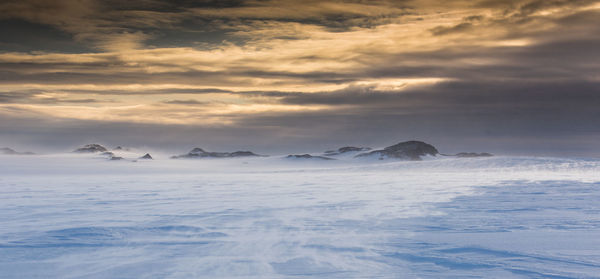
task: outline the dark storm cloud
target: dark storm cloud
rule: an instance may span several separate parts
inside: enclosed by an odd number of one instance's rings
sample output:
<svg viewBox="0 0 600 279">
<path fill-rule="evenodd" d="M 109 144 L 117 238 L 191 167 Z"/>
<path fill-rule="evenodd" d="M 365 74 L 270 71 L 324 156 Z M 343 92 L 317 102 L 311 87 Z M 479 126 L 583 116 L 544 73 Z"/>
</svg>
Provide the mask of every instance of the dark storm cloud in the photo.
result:
<svg viewBox="0 0 600 279">
<path fill-rule="evenodd" d="M 16 43 L 12 42 L 9 35 L 0 45 L 5 50 L 55 50 L 59 48 L 61 52 L 70 51 L 74 52 L 131 47 L 139 47 L 144 43 L 156 46 L 176 46 L 178 42 L 201 46 L 204 42 L 216 45 L 224 40 L 232 42 L 242 42 L 238 39 L 225 34 L 244 25 L 252 24 L 249 20 L 260 20 L 316 24 L 329 27 L 333 29 L 346 30 L 352 26 L 369 27 L 387 23 L 403 13 L 391 9 L 387 12 L 363 12 L 357 8 L 344 10 L 344 4 L 373 9 L 379 9 L 398 6 L 387 1 L 334 1 L 330 2 L 310 1 L 281 1 L 283 2 L 241 0 L 217 1 L 191 1 L 183 0 L 171 1 L 147 0 L 125 1 L 103 0 L 60 0 L 56 1 L 25 0 L 0 3 L 0 20 L 5 31 L 17 35 L 26 33 L 35 34 L 42 34 L 40 41 L 28 41 L 30 37 Z M 280 11 L 270 12 L 274 6 Z M 54 40 L 60 36 L 61 41 Z M 302 10 L 310 7 L 309 11 Z M 45 47 L 42 42 L 48 43 Z"/>
<path fill-rule="evenodd" d="M 113 8 L 113 9 L 126 11 L 141 10 L 161 12 L 172 12 L 183 11 L 190 8 L 207 8 L 211 9 L 230 8 L 243 6 L 245 1 L 239 0 L 147 0 L 129 1 L 107 0 L 103 1 L 104 6 Z"/>
<path fill-rule="evenodd" d="M 139 0 L 135 1 L 89 0 L 82 1 L 68 0 L 51 1 L 31 0 L 11 1 L 0 4 L 0 19 L 5 19 L 5 25 L 12 24 L 11 28 L 2 30 L 15 30 L 46 35 L 45 29 L 55 33 L 46 39 L 47 42 L 65 46 L 62 51 L 75 50 L 86 50 L 85 46 L 67 42 L 69 37 L 82 43 L 90 43 L 106 47 L 101 41 L 107 39 L 107 35 L 115 36 L 109 40 L 149 41 L 153 45 L 169 45 L 168 40 L 182 40 L 188 43 L 195 43 L 189 37 L 195 34 L 197 38 L 195 42 L 210 41 L 216 44 L 218 39 L 237 41 L 230 36 L 223 35 L 237 26 L 251 25 L 251 20 L 294 22 L 319 25 L 343 32 L 353 27 L 371 28 L 381 25 L 395 22 L 403 16 L 419 14 L 418 9 L 436 9 L 442 4 L 450 8 L 459 9 L 473 7 L 482 7 L 504 9 L 506 18 L 526 18 L 538 11 L 550 8 L 567 8 L 583 6 L 595 2 L 590 0 L 516 1 L 456 1 L 439 3 L 435 1 L 299 1 L 291 0 L 269 1 L 243 0 L 215 1 L 191 1 Z M 441 26 L 434 29 L 436 34 L 454 31 L 465 31 L 471 23 L 465 22 L 452 27 Z M 17 43 L 24 46 L 21 50 L 33 47 L 32 42 L 28 43 L 23 39 Z M 56 41 L 57 36 L 64 40 Z M 37 28 L 30 24 L 38 24 Z M 38 44 L 38 49 L 44 47 Z"/>
<path fill-rule="evenodd" d="M 20 19 L 6 19 L 0 21 L 0 51 L 28 52 L 33 51 L 41 51 L 79 53 L 92 51 L 88 48 L 73 41 L 72 35 L 52 26 L 27 21 Z"/>
</svg>

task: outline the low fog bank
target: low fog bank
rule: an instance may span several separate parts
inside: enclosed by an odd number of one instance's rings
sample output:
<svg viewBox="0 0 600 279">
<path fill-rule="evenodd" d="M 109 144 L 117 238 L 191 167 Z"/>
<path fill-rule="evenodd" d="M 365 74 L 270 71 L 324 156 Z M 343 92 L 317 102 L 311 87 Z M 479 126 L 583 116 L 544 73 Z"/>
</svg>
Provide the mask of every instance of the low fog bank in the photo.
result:
<svg viewBox="0 0 600 279">
<path fill-rule="evenodd" d="M 427 156 L 421 161 L 363 159 L 345 158 L 334 160 L 319 160 L 287 158 L 281 155 L 265 157 L 235 158 L 218 159 L 214 158 L 198 159 L 172 159 L 168 153 L 153 153 L 151 160 L 140 159 L 145 153 L 132 151 L 116 152 L 123 160 L 111 160 L 101 154 L 62 153 L 39 155 L 0 155 L 0 176 L 43 176 L 47 175 L 86 176 L 109 176 L 120 175 L 148 177 L 163 175 L 167 177 L 184 175 L 207 177 L 219 174 L 258 174 L 276 177 L 287 174 L 301 178 L 308 173 L 321 173 L 344 180 L 347 173 L 364 173 L 376 176 L 380 173 L 385 176 L 390 175 L 397 176 L 401 180 L 404 175 L 419 176 L 426 180 L 435 177 L 453 176 L 460 175 L 466 180 L 481 179 L 500 179 L 504 180 L 521 179 L 535 179 L 554 180 L 575 179 L 583 181 L 600 181 L 600 160 L 596 159 L 513 156 L 500 156 L 476 158 L 462 158 L 438 156 Z"/>
</svg>

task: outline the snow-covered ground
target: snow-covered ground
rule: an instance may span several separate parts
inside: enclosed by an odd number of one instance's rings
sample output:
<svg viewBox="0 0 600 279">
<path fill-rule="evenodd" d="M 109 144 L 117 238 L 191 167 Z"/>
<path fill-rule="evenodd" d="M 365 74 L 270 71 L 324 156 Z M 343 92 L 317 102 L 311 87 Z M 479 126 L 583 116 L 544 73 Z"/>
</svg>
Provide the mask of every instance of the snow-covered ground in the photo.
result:
<svg viewBox="0 0 600 279">
<path fill-rule="evenodd" d="M 154 160 L 110 161 L 99 155 L 62 154 L 56 155 L 0 156 L 0 278 L 322 278 L 459 278 L 472 277 L 499 278 L 600 278 L 600 160 L 517 157 L 499 157 L 466 159 L 440 158 L 418 162 L 351 160 L 328 161 L 270 158 L 175 160 L 159 154 Z"/>
</svg>

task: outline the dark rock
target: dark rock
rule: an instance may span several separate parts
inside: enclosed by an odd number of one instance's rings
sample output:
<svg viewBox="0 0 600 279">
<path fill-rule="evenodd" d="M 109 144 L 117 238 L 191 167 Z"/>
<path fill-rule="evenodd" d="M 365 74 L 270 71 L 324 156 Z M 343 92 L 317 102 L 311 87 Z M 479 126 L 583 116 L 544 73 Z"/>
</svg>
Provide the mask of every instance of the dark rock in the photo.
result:
<svg viewBox="0 0 600 279">
<path fill-rule="evenodd" d="M 493 154 L 482 152 L 484 153 L 466 152 L 460 152 L 462 153 L 458 153 L 455 155 L 454 156 L 461 158 L 466 158 L 483 157 L 492 157 L 493 155 Z"/>
<path fill-rule="evenodd" d="M 117 147 L 112 150 L 122 150 L 124 149 L 120 146 L 117 146 Z"/>
<path fill-rule="evenodd" d="M 74 151 L 74 152 L 81 153 L 89 153 L 102 152 L 106 152 L 107 150 L 106 148 L 98 144 L 88 144 L 84 146 L 75 150 Z"/>
<path fill-rule="evenodd" d="M 368 151 L 372 149 L 368 147 L 355 147 L 349 146 L 347 147 L 343 147 L 339 149 L 338 150 L 339 153 L 354 152 Z"/>
<path fill-rule="evenodd" d="M 249 151 L 236 151 L 231 153 L 230 153 L 226 156 L 229 157 L 244 157 L 261 156 Z"/>
<path fill-rule="evenodd" d="M 340 148 L 339 149 L 335 151 L 333 150 L 326 151 L 324 154 L 328 156 L 333 156 L 343 154 L 349 152 L 362 152 L 371 150 L 371 148 L 367 147 L 359 147 L 348 146 Z"/>
<path fill-rule="evenodd" d="M 204 150 L 200 148 L 195 148 L 187 154 L 177 156 L 173 156 L 170 158 L 223 158 L 246 157 L 261 157 L 265 155 L 259 155 L 249 151 L 222 152 L 209 152 Z"/>
<path fill-rule="evenodd" d="M 148 153 L 145 154 L 145 155 L 139 158 L 140 159 L 147 159 L 151 160 L 154 158 Z"/>
<path fill-rule="evenodd" d="M 360 154 L 354 157 L 362 157 L 377 156 L 381 159 L 389 158 L 393 158 L 409 160 L 421 160 L 422 156 L 430 155 L 435 156 L 439 153 L 437 149 L 433 146 L 424 142 L 418 141 L 407 141 L 391 146 L 387 147 L 382 150 L 377 150 L 366 153 Z"/>
<path fill-rule="evenodd" d="M 101 155 L 107 156 L 111 157 L 115 155 L 114 154 L 113 152 L 105 151 L 107 152 L 103 152 Z"/>
<path fill-rule="evenodd" d="M 10 148 L 6 148 L 0 148 L 0 154 L 9 155 L 32 155 L 35 153 L 29 152 L 18 152 Z"/>
<path fill-rule="evenodd" d="M 327 157 L 321 156 L 313 156 L 309 154 L 304 154 L 300 155 L 289 155 L 285 158 L 298 159 L 313 159 L 330 160 L 335 160 L 335 159 Z"/>
<path fill-rule="evenodd" d="M 122 160 L 125 158 L 117 156 L 114 156 L 109 159 L 111 160 Z"/>
</svg>

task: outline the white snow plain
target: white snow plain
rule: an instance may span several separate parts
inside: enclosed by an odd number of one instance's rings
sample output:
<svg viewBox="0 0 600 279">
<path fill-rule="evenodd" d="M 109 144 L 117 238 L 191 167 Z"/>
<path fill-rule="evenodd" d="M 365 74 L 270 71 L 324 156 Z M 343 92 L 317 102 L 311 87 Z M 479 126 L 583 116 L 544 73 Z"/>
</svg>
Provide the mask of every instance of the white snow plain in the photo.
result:
<svg viewBox="0 0 600 279">
<path fill-rule="evenodd" d="M 288 159 L 282 157 L 218 159 L 173 159 L 159 155 L 153 160 L 129 160 L 111 161 L 100 155 L 59 154 L 55 155 L 0 156 L 0 278 L 466 278 L 600 278 L 600 160 L 518 157 L 467 158 L 430 158 L 421 162 L 356 160 L 350 159 L 331 161 Z"/>
</svg>

